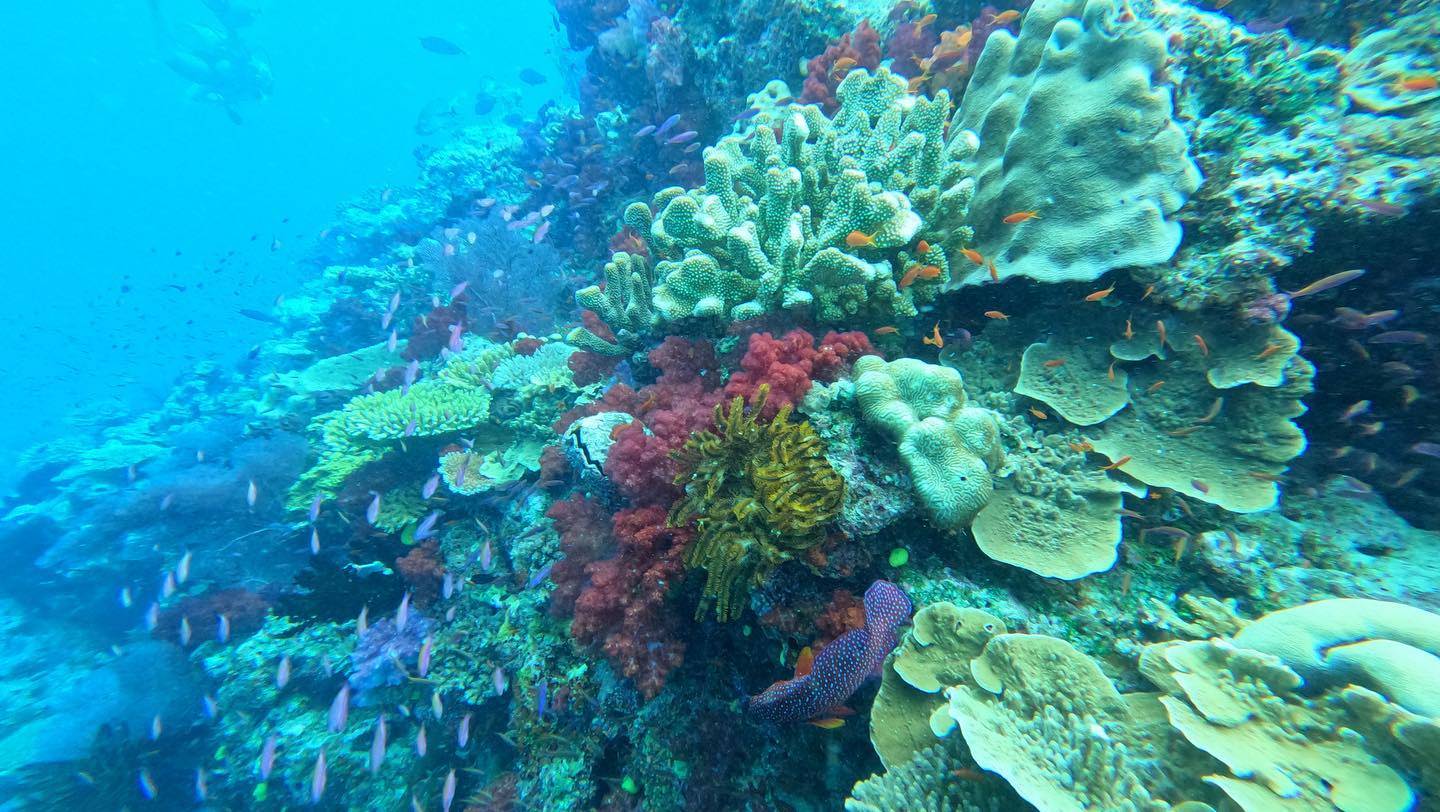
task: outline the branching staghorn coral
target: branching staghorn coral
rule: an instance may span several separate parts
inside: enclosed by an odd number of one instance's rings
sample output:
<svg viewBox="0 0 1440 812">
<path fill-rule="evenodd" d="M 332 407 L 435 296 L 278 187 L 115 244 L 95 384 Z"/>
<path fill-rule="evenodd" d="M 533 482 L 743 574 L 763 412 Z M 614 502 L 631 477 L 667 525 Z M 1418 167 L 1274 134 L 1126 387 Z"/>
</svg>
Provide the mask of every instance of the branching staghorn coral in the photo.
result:
<svg viewBox="0 0 1440 812">
<path fill-rule="evenodd" d="M 686 552 L 685 565 L 707 570 L 705 596 L 716 601 L 716 615 L 721 622 L 736 618 L 743 611 L 750 586 L 762 579 L 776 566 L 818 545 L 823 539 L 822 526 L 839 516 L 845 485 L 824 456 L 822 443 L 808 423 L 791 420 L 791 406 L 782 407 L 772 421 L 759 422 L 769 387 L 761 387 L 748 410 L 741 396 L 715 408 L 715 429 L 697 433 L 674 456 L 683 467 L 675 483 L 685 488 L 685 495 L 672 507 L 668 521 L 673 527 L 695 522 L 698 538 Z M 703 615 L 707 607 L 703 602 L 697 614 Z"/>
</svg>

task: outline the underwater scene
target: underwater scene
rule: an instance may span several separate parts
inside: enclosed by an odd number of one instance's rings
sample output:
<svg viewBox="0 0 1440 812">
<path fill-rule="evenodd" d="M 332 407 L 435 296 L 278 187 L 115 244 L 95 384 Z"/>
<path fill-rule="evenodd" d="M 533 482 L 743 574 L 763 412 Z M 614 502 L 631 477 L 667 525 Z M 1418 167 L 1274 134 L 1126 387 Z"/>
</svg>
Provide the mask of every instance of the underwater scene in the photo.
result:
<svg viewBox="0 0 1440 812">
<path fill-rule="evenodd" d="M 17 6 L 0 53 L 9 380 L 0 406 L 0 810 L 822 811 L 1381 812 L 1440 809 L 1440 0 L 416 0 L 150 0 Z"/>
</svg>

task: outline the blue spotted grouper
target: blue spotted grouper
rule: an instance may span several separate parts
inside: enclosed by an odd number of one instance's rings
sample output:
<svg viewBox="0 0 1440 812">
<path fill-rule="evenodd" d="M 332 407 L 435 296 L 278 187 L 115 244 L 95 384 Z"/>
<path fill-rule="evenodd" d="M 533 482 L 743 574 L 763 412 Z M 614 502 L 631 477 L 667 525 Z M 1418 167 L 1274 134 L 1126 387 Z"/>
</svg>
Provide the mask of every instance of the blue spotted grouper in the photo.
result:
<svg viewBox="0 0 1440 812">
<path fill-rule="evenodd" d="M 779 681 L 747 701 L 750 712 L 763 719 L 778 722 L 797 722 L 811 720 L 834 714 L 867 679 L 878 674 L 886 656 L 897 645 L 899 628 L 909 622 L 913 607 L 910 600 L 899 587 L 889 581 L 877 580 L 865 591 L 864 602 L 866 620 L 864 628 L 849 631 L 827 645 L 816 656 L 807 674 L 801 666 L 794 679 Z"/>
</svg>

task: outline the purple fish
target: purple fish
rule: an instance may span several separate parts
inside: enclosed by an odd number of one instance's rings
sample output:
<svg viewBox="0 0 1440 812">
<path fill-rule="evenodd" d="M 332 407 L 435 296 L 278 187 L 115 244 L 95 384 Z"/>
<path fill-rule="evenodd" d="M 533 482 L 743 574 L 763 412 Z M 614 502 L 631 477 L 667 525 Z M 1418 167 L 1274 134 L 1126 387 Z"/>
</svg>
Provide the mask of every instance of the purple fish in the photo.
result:
<svg viewBox="0 0 1440 812">
<path fill-rule="evenodd" d="M 343 732 L 347 724 L 350 702 L 350 687 L 347 681 L 337 693 L 329 709 L 328 720 L 328 729 L 332 732 Z"/>
<path fill-rule="evenodd" d="M 660 125 L 654 129 L 654 134 L 658 137 L 663 135 L 680 122 L 681 115 L 677 113 L 670 116 Z"/>
<path fill-rule="evenodd" d="M 453 300 L 465 292 L 468 287 L 469 283 L 468 281 L 462 281 L 453 287 L 450 293 L 450 299 Z"/>
<path fill-rule="evenodd" d="M 732 122 L 736 122 L 752 118 L 761 112 L 759 107 L 751 107 L 742 112 L 731 119 Z"/>
<path fill-rule="evenodd" d="M 493 552 L 490 540 L 488 538 L 484 543 L 480 552 L 479 561 L 483 572 L 488 573 L 492 570 L 493 564 Z"/>
<path fill-rule="evenodd" d="M 698 131 L 689 130 L 678 134 L 667 139 L 667 144 L 673 145 L 686 143 L 698 137 Z"/>
<path fill-rule="evenodd" d="M 553 567 L 556 562 L 551 562 L 530 577 L 526 584 L 527 589 L 535 587 L 548 578 Z"/>
<path fill-rule="evenodd" d="M 221 613 L 217 615 L 216 640 L 222 644 L 227 643 L 230 635 L 230 622 L 226 614 Z"/>
<path fill-rule="evenodd" d="M 1440 459 L 1440 444 L 1426 441 L 1422 441 L 1413 444 L 1408 450 L 1413 453 L 1430 457 Z"/>
<path fill-rule="evenodd" d="M 275 682 L 278 690 L 285 688 L 289 681 L 291 676 L 291 662 L 289 657 L 285 654 L 282 658 L 277 667 Z"/>
<path fill-rule="evenodd" d="M 909 598 L 893 583 L 877 579 L 864 594 L 866 627 L 847 632 L 822 649 L 808 674 L 776 683 L 761 693 L 750 698 L 748 705 L 750 711 L 760 718 L 777 722 L 797 722 L 811 719 L 841 705 L 868 679 L 877 673 L 885 658 L 897 644 L 899 628 L 909 621 L 913 607 Z"/>
<path fill-rule="evenodd" d="M 453 595 L 455 586 L 453 575 L 447 571 L 443 576 L 442 585 L 442 597 L 447 600 Z"/>
<path fill-rule="evenodd" d="M 408 392 L 409 386 L 413 384 L 417 379 L 419 374 L 419 361 L 412 359 L 404 370 L 403 379 L 404 386 Z"/>
<path fill-rule="evenodd" d="M 377 720 L 371 746 L 369 760 L 369 769 L 372 774 L 377 774 L 384 760 L 387 738 L 387 730 L 385 718 L 382 713 Z"/>
<path fill-rule="evenodd" d="M 492 681 L 496 697 L 504 694 L 509 684 L 508 678 L 502 668 L 497 665 L 492 673 Z"/>
<path fill-rule="evenodd" d="M 323 745 L 318 753 L 312 773 L 311 784 L 311 804 L 318 804 L 324 793 L 328 777 L 328 769 Z"/>
<path fill-rule="evenodd" d="M 458 353 L 463 349 L 464 343 L 463 337 L 464 325 L 460 323 L 449 325 L 449 338 L 447 344 L 447 348 L 452 352 Z"/>
<path fill-rule="evenodd" d="M 427 500 L 434 496 L 438 488 L 440 480 L 440 474 L 433 475 L 427 480 L 422 488 L 421 494 L 423 499 Z"/>
<path fill-rule="evenodd" d="M 537 244 L 543 241 L 548 233 L 551 225 L 549 221 L 545 221 L 540 224 L 535 231 L 532 238 L 533 243 Z"/>
<path fill-rule="evenodd" d="M 467 712 L 461 719 L 457 732 L 457 744 L 460 749 L 464 749 L 469 742 L 471 721 L 473 716 L 473 712 Z"/>
<path fill-rule="evenodd" d="M 323 495 L 316 495 L 310 506 L 308 516 L 310 522 L 314 523 L 317 519 L 319 515 L 321 506 L 323 502 Z"/>
<path fill-rule="evenodd" d="M 417 673 L 422 678 L 426 677 L 430 666 L 433 648 L 433 641 L 431 637 L 427 635 L 423 642 L 418 655 L 417 666 Z"/>
<path fill-rule="evenodd" d="M 448 773 L 444 783 L 442 795 L 442 804 L 443 812 L 449 812 L 455 796 L 457 782 L 455 769 L 451 768 Z"/>
<path fill-rule="evenodd" d="M 277 739 L 277 735 L 272 733 L 264 742 L 260 758 L 260 774 L 262 781 L 267 780 L 273 769 L 276 755 Z"/>
<path fill-rule="evenodd" d="M 410 593 L 407 591 L 403 596 L 398 608 L 395 619 L 396 632 L 403 632 L 407 625 L 409 617 Z"/>
<path fill-rule="evenodd" d="M 414 532 L 414 538 L 417 542 L 426 540 L 435 535 L 434 528 L 438 520 L 443 515 L 441 510 L 434 510 L 423 519 Z"/>
<path fill-rule="evenodd" d="M 367 523 L 373 526 L 377 520 L 379 515 L 381 503 L 381 498 L 379 492 L 371 491 L 373 498 L 367 508 L 366 513 Z"/>
<path fill-rule="evenodd" d="M 537 685 L 537 716 L 543 719 L 548 708 L 548 680 L 542 678 Z"/>
<path fill-rule="evenodd" d="M 1392 344 L 1415 345 L 1428 343 L 1429 338 L 1427 334 L 1415 331 L 1403 330 L 1394 330 L 1379 333 L 1370 337 L 1366 342 L 1372 344 Z"/>
<path fill-rule="evenodd" d="M 417 754 L 423 758 L 426 754 L 428 750 L 428 744 L 426 728 L 423 722 L 419 727 L 415 743 Z"/>
<path fill-rule="evenodd" d="M 650 135 L 656 131 L 656 126 L 652 124 L 651 125 L 647 125 L 636 132 L 633 137 L 640 138 Z"/>
</svg>

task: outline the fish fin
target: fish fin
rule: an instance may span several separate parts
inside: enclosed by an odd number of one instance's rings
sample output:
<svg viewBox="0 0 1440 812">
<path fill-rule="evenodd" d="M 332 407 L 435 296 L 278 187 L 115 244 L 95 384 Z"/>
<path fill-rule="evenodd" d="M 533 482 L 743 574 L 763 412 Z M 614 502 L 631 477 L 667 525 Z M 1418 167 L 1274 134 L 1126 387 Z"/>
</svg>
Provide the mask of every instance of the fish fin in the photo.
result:
<svg viewBox="0 0 1440 812">
<path fill-rule="evenodd" d="M 810 673 L 813 667 L 814 655 L 812 648 L 807 646 L 800 651 L 795 664 L 794 670 L 794 674 L 796 678 L 804 677 Z"/>
<path fill-rule="evenodd" d="M 827 730 L 832 730 L 843 726 L 846 722 L 842 719 L 834 718 L 820 718 L 807 721 L 808 724 Z"/>
</svg>

